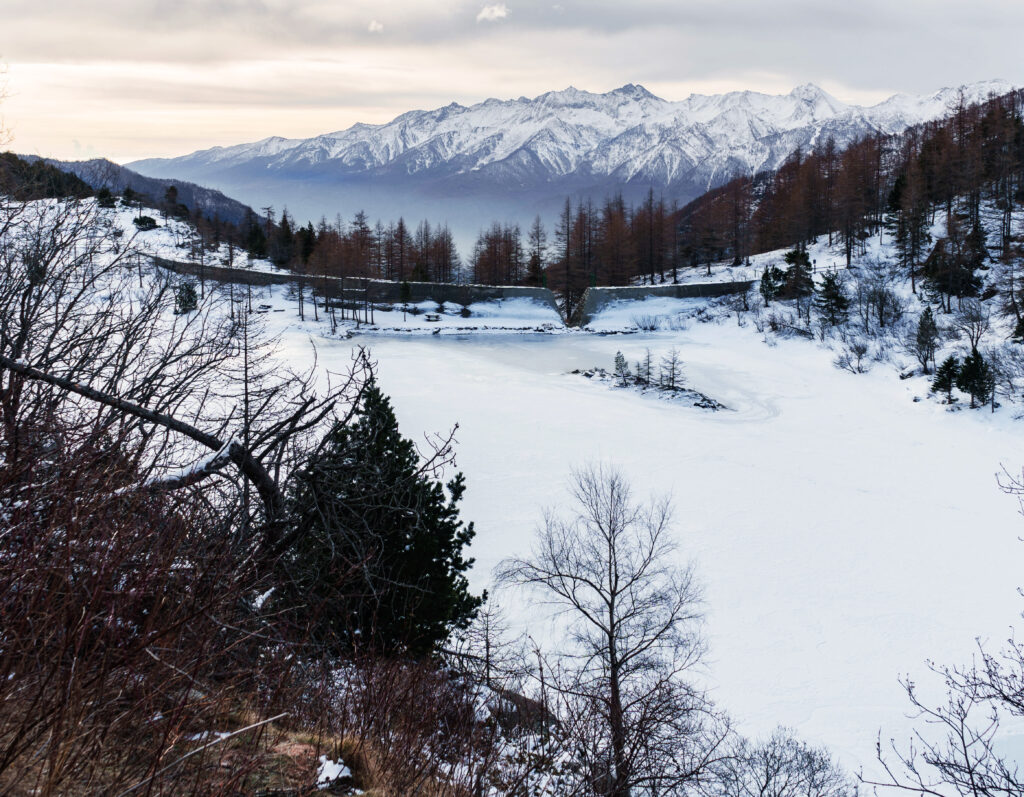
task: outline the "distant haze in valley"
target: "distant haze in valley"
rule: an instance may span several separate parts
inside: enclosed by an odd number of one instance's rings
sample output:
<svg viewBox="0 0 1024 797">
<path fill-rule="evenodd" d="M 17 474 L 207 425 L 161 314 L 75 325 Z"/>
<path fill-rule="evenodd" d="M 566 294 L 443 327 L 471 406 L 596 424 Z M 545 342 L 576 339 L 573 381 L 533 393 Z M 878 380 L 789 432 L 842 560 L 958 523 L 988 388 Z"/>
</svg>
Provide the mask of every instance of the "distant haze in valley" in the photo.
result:
<svg viewBox="0 0 1024 797">
<path fill-rule="evenodd" d="M 359 210 L 386 223 L 404 217 L 411 225 L 424 218 L 451 226 L 461 253 L 467 256 L 478 231 L 494 221 L 527 225 L 538 214 L 550 229 L 566 199 L 596 201 L 620 192 L 628 202 L 639 202 L 652 190 L 658 199 L 681 205 L 736 175 L 776 168 L 796 150 L 810 151 L 831 139 L 840 149 L 869 133 L 898 133 L 909 126 L 944 116 L 962 95 L 969 103 L 1012 89 L 1004 80 L 944 88 L 922 96 L 897 95 L 869 107 L 845 103 L 809 83 L 779 96 L 744 90 L 718 95 L 693 95 L 680 102 L 667 101 L 632 83 L 601 95 L 573 88 L 509 100 L 491 99 L 468 107 L 453 103 L 429 111 L 409 111 L 382 125 L 361 124 L 308 139 L 267 138 L 256 142 L 202 150 L 180 158 L 138 160 L 129 167 L 150 177 L 185 180 L 215 188 L 258 209 L 270 206 L 279 214 L 285 207 L 298 222 L 349 219 Z"/>
</svg>

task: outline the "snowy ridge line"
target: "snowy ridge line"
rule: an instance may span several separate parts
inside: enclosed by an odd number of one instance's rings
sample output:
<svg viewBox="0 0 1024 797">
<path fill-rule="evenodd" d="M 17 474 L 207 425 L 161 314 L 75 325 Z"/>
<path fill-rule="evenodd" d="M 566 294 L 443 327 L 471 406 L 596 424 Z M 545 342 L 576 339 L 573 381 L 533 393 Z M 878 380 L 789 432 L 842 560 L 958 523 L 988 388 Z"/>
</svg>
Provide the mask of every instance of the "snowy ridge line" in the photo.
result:
<svg viewBox="0 0 1024 797">
<path fill-rule="evenodd" d="M 225 147 L 215 147 L 176 158 L 156 158 L 137 161 L 128 165 L 149 176 L 204 175 L 254 167 L 258 172 L 319 173 L 328 168 L 350 175 L 394 175 L 403 179 L 420 173 L 448 176 L 489 174 L 501 184 L 510 176 L 545 180 L 574 175 L 669 185 L 685 179 L 712 186 L 720 176 L 776 168 L 798 146 L 808 150 L 831 135 L 841 146 L 868 132 L 899 133 L 911 126 L 943 116 L 962 93 L 969 103 L 1009 92 L 1015 87 L 999 79 L 941 89 L 925 96 L 896 95 L 872 106 L 848 105 L 809 83 L 780 96 L 742 90 L 714 96 L 693 95 L 682 101 L 667 101 L 632 83 L 602 95 L 571 87 L 530 98 L 492 99 L 467 107 L 456 103 L 430 110 L 411 110 L 384 124 L 362 124 L 308 138 L 290 139 L 276 137 Z"/>
<path fill-rule="evenodd" d="M 638 301 L 649 297 L 690 298 L 716 298 L 727 295 L 747 293 L 757 280 L 742 280 L 701 283 L 685 283 L 658 285 L 618 287 L 591 287 L 586 290 L 573 315 L 569 322 L 571 326 L 586 327 L 594 317 L 611 304 L 623 301 Z"/>
<path fill-rule="evenodd" d="M 328 288 L 333 297 L 394 304 L 404 301 L 401 294 L 403 283 L 362 277 L 336 277 L 307 275 L 286 271 L 274 271 L 206 265 L 189 261 L 179 261 L 153 256 L 155 266 L 178 273 L 217 281 L 260 286 L 293 284 L 320 289 Z M 525 286 L 499 286 L 417 282 L 405 281 L 409 292 L 406 300 L 412 303 L 427 301 L 447 302 L 461 305 L 515 298 L 531 299 L 560 312 L 555 296 L 550 289 Z"/>
</svg>

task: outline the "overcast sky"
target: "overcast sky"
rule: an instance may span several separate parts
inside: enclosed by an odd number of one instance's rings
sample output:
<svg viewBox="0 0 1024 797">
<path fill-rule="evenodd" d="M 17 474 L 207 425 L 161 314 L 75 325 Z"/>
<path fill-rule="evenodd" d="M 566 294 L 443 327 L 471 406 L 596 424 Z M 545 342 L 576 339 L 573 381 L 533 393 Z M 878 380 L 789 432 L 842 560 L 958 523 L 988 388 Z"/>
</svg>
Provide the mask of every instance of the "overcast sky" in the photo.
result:
<svg viewBox="0 0 1024 797">
<path fill-rule="evenodd" d="M 999 77 L 1024 86 L 1024 60 L 1020 56 L 1024 3 L 1017 0 L 577 0 L 553 2 L 433 0 L 0 0 L 0 61 L 6 65 L 6 97 L 0 108 L 15 151 L 69 158 L 104 156 L 121 162 L 141 157 L 182 154 L 201 148 L 256 140 L 271 135 L 303 137 L 346 128 L 356 122 L 384 122 L 409 109 L 535 94 L 572 85 L 596 92 L 636 82 L 667 99 L 738 89 L 784 93 L 796 85 L 813 81 L 846 102 L 872 103 L 897 92 L 928 93 L 941 87 Z"/>
</svg>

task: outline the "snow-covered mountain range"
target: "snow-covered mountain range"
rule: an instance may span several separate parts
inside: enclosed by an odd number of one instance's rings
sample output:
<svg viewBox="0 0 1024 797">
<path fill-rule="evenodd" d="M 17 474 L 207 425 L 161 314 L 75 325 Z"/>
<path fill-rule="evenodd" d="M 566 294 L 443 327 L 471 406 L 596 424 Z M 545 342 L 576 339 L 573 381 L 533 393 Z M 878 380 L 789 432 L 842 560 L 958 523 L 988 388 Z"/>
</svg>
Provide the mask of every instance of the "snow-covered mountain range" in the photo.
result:
<svg viewBox="0 0 1024 797">
<path fill-rule="evenodd" d="M 1001 80 L 939 90 L 928 96 L 897 95 L 870 108 L 845 104 L 811 83 L 779 96 L 747 91 L 667 101 L 632 83 L 602 95 L 573 88 L 510 100 L 491 99 L 468 107 L 454 103 L 434 110 L 406 112 L 387 124 L 364 124 L 306 139 L 267 138 L 254 143 L 208 149 L 177 158 L 136 161 L 130 167 L 148 176 L 184 179 L 213 186 L 252 204 L 285 204 L 301 217 L 348 215 L 361 208 L 386 218 L 400 213 L 414 218 L 441 212 L 451 220 L 468 201 L 487 218 L 508 216 L 510 206 L 543 211 L 569 194 L 601 196 L 619 190 L 634 196 L 651 187 L 669 197 L 685 201 L 738 173 L 776 167 L 798 147 L 811 150 L 832 136 L 840 147 L 871 131 L 898 132 L 906 127 L 945 115 L 962 93 L 969 103 L 1013 88 Z"/>
</svg>

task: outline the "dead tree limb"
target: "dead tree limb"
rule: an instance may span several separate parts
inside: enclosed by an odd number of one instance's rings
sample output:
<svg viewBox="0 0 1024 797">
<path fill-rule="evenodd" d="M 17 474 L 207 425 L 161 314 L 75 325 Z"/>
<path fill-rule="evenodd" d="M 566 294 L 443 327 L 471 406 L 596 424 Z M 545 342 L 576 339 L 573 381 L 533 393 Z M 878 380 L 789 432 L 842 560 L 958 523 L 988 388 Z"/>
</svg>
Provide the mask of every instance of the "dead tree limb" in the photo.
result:
<svg viewBox="0 0 1024 797">
<path fill-rule="evenodd" d="M 124 399 L 40 370 L 17 360 L 0 355 L 0 368 L 4 368 L 27 378 L 42 382 L 81 396 L 129 415 L 181 434 L 212 450 L 227 456 L 254 485 L 264 506 L 267 518 L 267 533 L 266 546 L 276 548 L 285 511 L 285 501 L 280 489 L 263 465 L 243 446 L 235 440 L 225 442 L 214 436 L 169 415 L 151 410 Z M 195 483 L 196 479 L 180 479 L 174 489 Z M 203 472 L 203 477 L 210 475 L 219 468 L 207 467 Z M 167 483 L 168 489 L 174 484 L 173 480 Z"/>
</svg>

